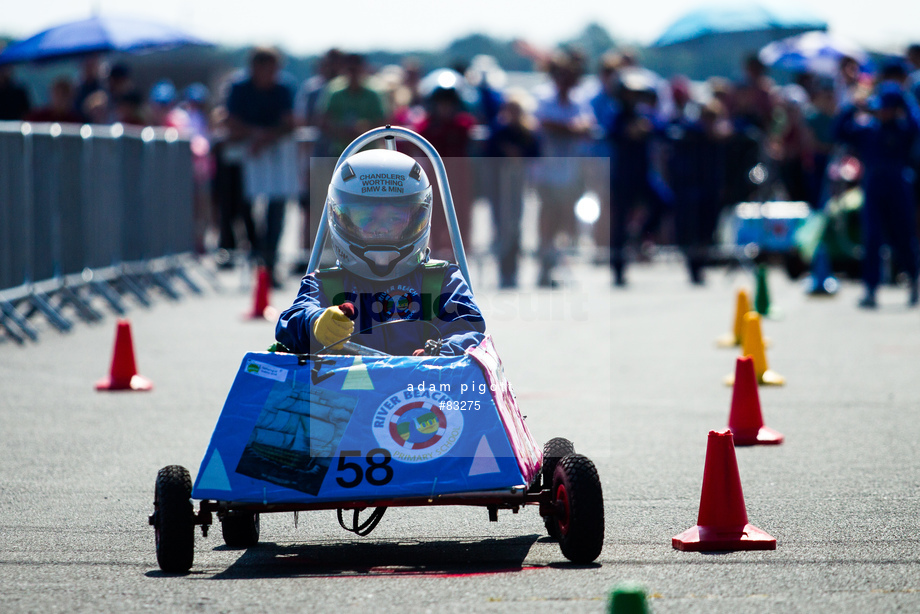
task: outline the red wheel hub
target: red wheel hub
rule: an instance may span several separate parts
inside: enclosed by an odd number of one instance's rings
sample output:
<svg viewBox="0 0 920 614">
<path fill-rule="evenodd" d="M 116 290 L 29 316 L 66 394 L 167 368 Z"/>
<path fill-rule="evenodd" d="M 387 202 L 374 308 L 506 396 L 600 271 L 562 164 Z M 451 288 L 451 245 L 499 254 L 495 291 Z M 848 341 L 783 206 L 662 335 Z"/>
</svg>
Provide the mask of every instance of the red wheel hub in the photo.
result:
<svg viewBox="0 0 920 614">
<path fill-rule="evenodd" d="M 556 518 L 561 535 L 566 535 L 569 529 L 570 521 L 570 504 L 566 489 L 564 484 L 559 484 L 556 491 Z"/>
</svg>

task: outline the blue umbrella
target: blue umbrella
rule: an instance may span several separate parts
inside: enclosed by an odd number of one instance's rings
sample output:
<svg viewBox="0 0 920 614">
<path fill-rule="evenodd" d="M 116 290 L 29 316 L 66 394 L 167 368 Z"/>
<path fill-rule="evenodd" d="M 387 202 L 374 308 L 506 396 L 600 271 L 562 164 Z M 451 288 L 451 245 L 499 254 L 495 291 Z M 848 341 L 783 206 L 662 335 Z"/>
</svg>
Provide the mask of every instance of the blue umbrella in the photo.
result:
<svg viewBox="0 0 920 614">
<path fill-rule="evenodd" d="M 64 24 L 47 29 L 29 38 L 10 45 L 0 54 L 0 64 L 61 59 L 93 53 L 118 51 L 125 52 L 176 47 L 188 45 L 209 45 L 211 44 L 171 26 L 134 18 L 105 16 L 95 16 L 88 19 Z"/>
<path fill-rule="evenodd" d="M 737 32 L 751 32 L 777 30 L 827 30 L 827 22 L 815 16 L 803 8 L 792 7 L 772 8 L 755 4 L 744 4 L 731 6 L 716 6 L 698 9 L 688 13 L 668 27 L 652 45 L 657 47 L 675 44 L 714 35 Z"/>
<path fill-rule="evenodd" d="M 835 76 L 841 58 L 848 55 L 864 65 L 868 60 L 868 56 L 861 48 L 850 42 L 820 31 L 801 34 L 770 43 L 761 49 L 758 56 L 765 65 L 797 72 L 812 72 L 827 76 Z"/>
</svg>

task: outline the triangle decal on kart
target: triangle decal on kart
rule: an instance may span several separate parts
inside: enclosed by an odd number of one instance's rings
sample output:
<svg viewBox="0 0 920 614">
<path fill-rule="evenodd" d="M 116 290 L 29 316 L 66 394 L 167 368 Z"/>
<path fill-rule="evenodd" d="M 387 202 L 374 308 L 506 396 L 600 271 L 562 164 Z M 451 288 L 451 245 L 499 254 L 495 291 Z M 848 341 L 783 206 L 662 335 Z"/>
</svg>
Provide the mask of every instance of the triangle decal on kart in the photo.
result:
<svg viewBox="0 0 920 614">
<path fill-rule="evenodd" d="M 227 491 L 232 490 L 223 461 L 218 449 L 215 449 L 198 482 L 198 488 L 205 489 Z"/>
<path fill-rule="evenodd" d="M 468 474 L 470 476 L 480 475 L 500 472 L 498 464 L 485 435 L 483 435 L 480 440 L 475 452 L 472 464 Z"/>
<path fill-rule="evenodd" d="M 373 390 L 374 387 L 366 366 L 363 363 L 361 356 L 356 356 L 353 363 L 348 369 L 342 386 L 342 390 Z"/>
</svg>

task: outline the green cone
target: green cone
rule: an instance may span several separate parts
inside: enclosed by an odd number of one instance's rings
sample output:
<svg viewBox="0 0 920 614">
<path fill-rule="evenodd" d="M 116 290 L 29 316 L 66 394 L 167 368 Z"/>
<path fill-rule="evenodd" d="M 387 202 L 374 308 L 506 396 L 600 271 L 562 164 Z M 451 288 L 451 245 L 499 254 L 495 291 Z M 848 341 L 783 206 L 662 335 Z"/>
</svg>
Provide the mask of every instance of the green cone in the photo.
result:
<svg viewBox="0 0 920 614">
<path fill-rule="evenodd" d="M 609 603 L 609 614 L 648 614 L 645 591 L 642 586 L 632 583 L 624 583 L 613 588 L 610 594 Z"/>
<path fill-rule="evenodd" d="M 756 311 L 762 316 L 767 316 L 770 311 L 770 299 L 767 281 L 767 267 L 762 264 L 757 266 L 756 277 L 756 287 L 754 305 Z"/>
</svg>

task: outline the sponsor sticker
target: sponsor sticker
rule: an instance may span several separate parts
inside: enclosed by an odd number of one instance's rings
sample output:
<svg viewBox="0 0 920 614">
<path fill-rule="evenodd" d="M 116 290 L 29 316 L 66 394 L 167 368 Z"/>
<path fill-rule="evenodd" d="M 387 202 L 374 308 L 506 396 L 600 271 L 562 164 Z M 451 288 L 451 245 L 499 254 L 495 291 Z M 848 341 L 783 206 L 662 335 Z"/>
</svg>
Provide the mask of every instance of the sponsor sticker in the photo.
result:
<svg viewBox="0 0 920 614">
<path fill-rule="evenodd" d="M 282 382 L 287 379 L 288 370 L 284 369 L 258 361 L 250 359 L 246 364 L 245 371 L 253 375 Z"/>
<path fill-rule="evenodd" d="M 459 412 L 443 411 L 439 405 L 450 398 L 446 395 L 439 393 L 422 393 L 410 391 L 402 391 L 392 395 L 380 405 L 373 415 L 373 433 L 379 445 L 391 453 L 394 460 L 411 463 L 417 463 L 431 461 L 448 453 L 460 438 L 464 426 L 463 415 Z"/>
</svg>

